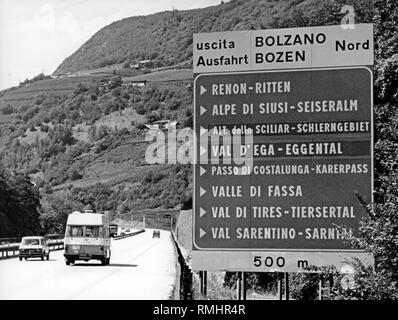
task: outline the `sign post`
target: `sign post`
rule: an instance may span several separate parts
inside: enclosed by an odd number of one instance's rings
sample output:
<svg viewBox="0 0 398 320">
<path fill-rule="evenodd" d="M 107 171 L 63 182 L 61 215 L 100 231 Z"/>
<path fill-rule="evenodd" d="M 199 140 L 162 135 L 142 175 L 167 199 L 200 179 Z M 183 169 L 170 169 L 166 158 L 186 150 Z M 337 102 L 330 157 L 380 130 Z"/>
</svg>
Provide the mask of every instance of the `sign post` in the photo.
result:
<svg viewBox="0 0 398 320">
<path fill-rule="evenodd" d="M 194 121 L 195 141 L 193 243 L 192 261 L 194 270 L 255 271 L 293 272 L 302 271 L 310 265 L 320 266 L 333 264 L 341 268 L 347 258 L 356 257 L 370 264 L 373 258 L 360 250 L 354 250 L 343 240 L 347 234 L 357 234 L 360 220 L 368 214 L 358 200 L 358 195 L 368 202 L 372 201 L 373 179 L 373 80 L 372 76 L 373 54 L 373 25 L 360 24 L 347 31 L 338 26 L 194 34 Z"/>
</svg>

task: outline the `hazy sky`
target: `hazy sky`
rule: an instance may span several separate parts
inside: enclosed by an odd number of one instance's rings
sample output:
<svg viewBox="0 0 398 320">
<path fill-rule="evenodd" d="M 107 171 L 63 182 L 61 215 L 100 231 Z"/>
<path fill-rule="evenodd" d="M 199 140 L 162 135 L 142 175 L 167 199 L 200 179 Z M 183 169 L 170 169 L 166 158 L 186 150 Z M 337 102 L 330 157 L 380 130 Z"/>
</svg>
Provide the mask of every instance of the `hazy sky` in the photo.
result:
<svg viewBox="0 0 398 320">
<path fill-rule="evenodd" d="M 0 0 L 0 90 L 15 85 L 27 78 L 31 78 L 41 72 L 50 75 L 64 59 L 75 51 L 96 32 L 101 28 L 114 21 L 127 17 L 138 15 L 145 15 L 162 11 L 176 9 L 180 10 L 204 7 L 219 4 L 221 0 Z"/>
</svg>

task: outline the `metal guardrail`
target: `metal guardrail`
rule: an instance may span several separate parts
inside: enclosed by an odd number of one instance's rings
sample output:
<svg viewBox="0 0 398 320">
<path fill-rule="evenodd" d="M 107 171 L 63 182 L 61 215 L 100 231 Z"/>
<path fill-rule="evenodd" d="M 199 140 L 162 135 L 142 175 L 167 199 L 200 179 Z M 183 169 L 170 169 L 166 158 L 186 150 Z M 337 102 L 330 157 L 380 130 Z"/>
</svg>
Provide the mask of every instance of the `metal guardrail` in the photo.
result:
<svg viewBox="0 0 398 320">
<path fill-rule="evenodd" d="M 117 240 L 122 239 L 129 237 L 134 236 L 141 233 L 145 232 L 145 229 L 140 230 L 135 232 L 129 233 L 126 234 L 113 237 L 113 239 Z"/>
<path fill-rule="evenodd" d="M 19 255 L 19 249 L 20 243 L 8 243 L 10 244 L 6 244 L 0 245 L 0 259 L 5 259 L 9 258 L 18 257 Z M 55 239 L 47 241 L 50 248 L 50 251 L 52 251 L 64 249 L 64 240 L 62 239 Z"/>
<path fill-rule="evenodd" d="M 22 239 L 22 236 L 18 237 L 16 237 L 0 238 L 0 246 L 6 244 L 13 244 L 20 243 Z M 46 235 L 43 237 L 49 240 L 57 240 L 65 238 L 63 234 L 52 234 L 50 235 Z"/>
<path fill-rule="evenodd" d="M 192 275 L 193 277 L 192 271 L 189 266 L 185 260 L 175 236 L 174 232 L 171 232 L 171 236 L 177 251 L 178 259 L 181 268 L 180 281 L 180 300 L 193 300 L 193 284 Z"/>
</svg>

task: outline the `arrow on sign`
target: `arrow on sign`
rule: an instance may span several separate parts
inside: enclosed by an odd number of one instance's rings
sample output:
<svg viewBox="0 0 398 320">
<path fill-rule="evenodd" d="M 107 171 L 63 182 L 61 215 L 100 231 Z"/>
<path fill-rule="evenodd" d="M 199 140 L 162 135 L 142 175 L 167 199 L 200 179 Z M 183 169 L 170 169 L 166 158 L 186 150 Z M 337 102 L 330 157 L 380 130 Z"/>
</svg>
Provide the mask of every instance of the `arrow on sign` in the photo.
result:
<svg viewBox="0 0 398 320">
<path fill-rule="evenodd" d="M 200 167 L 200 176 L 202 176 L 205 172 L 206 174 L 206 170 L 204 168 Z"/>
<path fill-rule="evenodd" d="M 200 135 L 202 135 L 206 133 L 207 133 L 207 129 L 206 129 L 201 126 L 200 129 Z"/>
<path fill-rule="evenodd" d="M 207 108 L 206 110 L 203 106 L 200 106 L 200 115 L 205 114 L 203 113 L 207 112 Z"/>
<path fill-rule="evenodd" d="M 206 232 L 204 230 L 200 228 L 199 232 L 200 230 L 200 238 L 201 238 L 206 235 Z"/>
<path fill-rule="evenodd" d="M 206 149 L 201 146 L 200 149 L 200 156 L 201 156 L 207 152 L 207 149 Z"/>
<path fill-rule="evenodd" d="M 206 215 L 206 212 L 201 206 L 200 209 L 200 217 L 202 217 L 205 213 Z"/>
<path fill-rule="evenodd" d="M 200 95 L 202 95 L 208 90 L 206 88 L 201 85 L 200 88 Z"/>
<path fill-rule="evenodd" d="M 200 196 L 203 196 L 206 192 L 206 190 L 201 187 L 200 188 Z"/>
</svg>

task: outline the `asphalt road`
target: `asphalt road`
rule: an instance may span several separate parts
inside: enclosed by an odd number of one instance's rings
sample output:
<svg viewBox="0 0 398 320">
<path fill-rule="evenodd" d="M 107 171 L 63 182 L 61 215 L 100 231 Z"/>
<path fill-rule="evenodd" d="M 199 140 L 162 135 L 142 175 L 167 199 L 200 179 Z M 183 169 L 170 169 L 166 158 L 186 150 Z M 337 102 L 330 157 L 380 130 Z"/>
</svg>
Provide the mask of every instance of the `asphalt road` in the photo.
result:
<svg viewBox="0 0 398 320">
<path fill-rule="evenodd" d="M 88 299 L 123 299 L 131 299 L 138 300 L 155 299 L 162 300 L 173 297 L 173 290 L 176 283 L 178 262 L 170 233 L 166 231 L 161 231 L 160 238 L 152 238 L 152 230 L 147 229 L 147 231 L 132 237 L 119 240 L 112 239 L 111 249 L 112 253 L 110 265 L 102 266 L 100 262 L 93 260 L 88 262 L 77 261 L 75 265 L 66 266 L 62 250 L 50 252 L 50 261 L 41 261 L 39 257 L 21 261 L 17 257 L 0 261 L 0 299 L 69 299 L 73 300 Z"/>
</svg>

